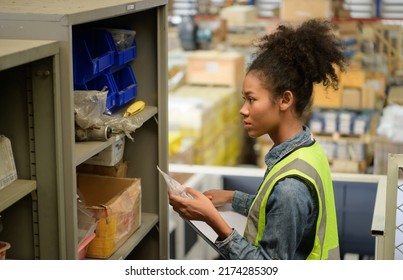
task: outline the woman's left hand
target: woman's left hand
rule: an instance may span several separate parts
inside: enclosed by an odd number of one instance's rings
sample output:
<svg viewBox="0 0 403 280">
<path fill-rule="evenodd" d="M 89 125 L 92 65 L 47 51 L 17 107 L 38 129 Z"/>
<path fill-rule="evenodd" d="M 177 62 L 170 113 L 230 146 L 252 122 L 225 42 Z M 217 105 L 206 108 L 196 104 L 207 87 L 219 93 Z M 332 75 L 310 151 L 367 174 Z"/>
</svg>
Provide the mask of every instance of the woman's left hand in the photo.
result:
<svg viewBox="0 0 403 280">
<path fill-rule="evenodd" d="M 178 214 L 183 218 L 189 220 L 198 220 L 207 222 L 210 217 L 217 215 L 217 211 L 215 207 L 211 201 L 207 196 L 200 192 L 192 188 L 186 188 L 185 191 L 191 195 L 192 195 L 193 199 L 186 198 L 176 195 L 170 191 L 168 192 L 169 196 L 169 203 Z"/>
</svg>

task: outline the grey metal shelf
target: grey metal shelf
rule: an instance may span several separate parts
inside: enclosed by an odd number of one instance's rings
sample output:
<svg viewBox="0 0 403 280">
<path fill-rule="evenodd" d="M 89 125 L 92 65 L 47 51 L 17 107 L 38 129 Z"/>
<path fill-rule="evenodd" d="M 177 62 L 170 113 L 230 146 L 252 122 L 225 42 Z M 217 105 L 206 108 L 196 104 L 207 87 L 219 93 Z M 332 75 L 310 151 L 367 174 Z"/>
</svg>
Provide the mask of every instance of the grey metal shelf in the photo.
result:
<svg viewBox="0 0 403 280">
<path fill-rule="evenodd" d="M 0 213 L 4 210 L 18 201 L 25 196 L 36 190 L 36 181 L 31 180 L 27 180 L 17 179 L 17 180 L 10 184 L 0 190 Z"/>
<path fill-rule="evenodd" d="M 125 137 L 125 135 L 123 134 L 113 136 L 106 141 L 94 141 L 76 142 L 75 146 L 75 150 L 76 166 L 82 163 L 91 157 L 95 155 L 111 145 L 117 141 Z M 136 114 L 136 118 L 142 119 L 142 125 L 148 120 L 157 114 L 158 110 L 156 106 L 146 106 L 143 111 Z"/>
<path fill-rule="evenodd" d="M 60 108 L 58 75 L 59 61 L 59 43 L 54 40 L 24 40 L 16 39 L 0 39 L 0 82 L 1 86 L 0 105 L 0 132 L 10 139 L 17 171 L 18 179 L 0 191 L 0 210 L 4 227 L 0 235 L 1 239 L 11 243 L 12 247 L 8 256 L 15 259 L 46 259 L 59 258 L 59 220 L 59 197 L 62 168 L 57 164 L 61 156 L 61 144 L 56 141 L 61 138 L 59 119 L 53 114 Z"/>
<path fill-rule="evenodd" d="M 57 54 L 59 51 L 59 44 L 55 41 L 28 40 L 23 40 L 1 39 L 0 42 L 0 71 L 25 64 L 53 55 Z"/>
</svg>

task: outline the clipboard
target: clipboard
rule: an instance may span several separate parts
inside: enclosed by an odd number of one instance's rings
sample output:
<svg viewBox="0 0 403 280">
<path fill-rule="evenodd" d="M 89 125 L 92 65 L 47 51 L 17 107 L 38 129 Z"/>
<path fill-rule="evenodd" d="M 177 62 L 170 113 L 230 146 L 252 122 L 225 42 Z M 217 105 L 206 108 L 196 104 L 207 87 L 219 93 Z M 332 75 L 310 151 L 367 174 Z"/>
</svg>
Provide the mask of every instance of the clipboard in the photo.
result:
<svg viewBox="0 0 403 280">
<path fill-rule="evenodd" d="M 246 223 L 246 216 L 243 215 L 233 210 L 231 204 L 227 204 L 217 208 L 217 209 L 226 222 L 233 228 L 238 232 L 242 234 L 244 231 Z M 185 220 L 196 232 L 200 236 L 225 259 L 228 259 L 224 256 L 223 256 L 215 244 L 215 242 L 218 236 L 212 228 L 204 222 L 200 221 L 190 220 Z"/>
</svg>

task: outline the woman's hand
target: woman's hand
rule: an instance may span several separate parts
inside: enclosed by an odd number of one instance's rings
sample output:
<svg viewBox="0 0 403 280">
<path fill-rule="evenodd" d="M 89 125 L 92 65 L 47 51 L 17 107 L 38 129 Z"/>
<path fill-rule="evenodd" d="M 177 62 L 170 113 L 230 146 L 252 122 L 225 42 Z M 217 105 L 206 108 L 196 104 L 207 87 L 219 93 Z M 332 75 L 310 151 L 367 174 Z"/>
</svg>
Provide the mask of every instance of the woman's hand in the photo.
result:
<svg viewBox="0 0 403 280">
<path fill-rule="evenodd" d="M 169 203 L 178 214 L 183 218 L 189 220 L 196 220 L 205 222 L 217 233 L 219 238 L 223 240 L 231 234 L 233 230 L 225 221 L 217 210 L 213 204 L 211 199 L 204 194 L 194 189 L 190 188 L 186 188 L 185 191 L 192 195 L 193 199 L 186 198 L 176 195 L 172 192 L 168 190 L 169 199 Z M 214 199 L 214 193 L 209 195 Z M 228 196 L 227 192 L 224 197 Z"/>
<path fill-rule="evenodd" d="M 192 188 L 186 188 L 185 191 L 191 195 L 192 195 L 193 199 L 189 199 L 176 195 L 172 192 L 168 191 L 169 197 L 169 203 L 178 214 L 183 218 L 189 220 L 194 220 L 207 221 L 209 216 L 213 215 L 217 211 L 212 203 L 209 198 L 202 193 Z"/>
<path fill-rule="evenodd" d="M 219 207 L 226 204 L 231 202 L 233 197 L 234 191 L 224 190 L 220 190 L 216 189 L 218 190 L 209 190 L 205 192 L 204 193 L 205 196 L 209 198 L 215 207 Z"/>
</svg>

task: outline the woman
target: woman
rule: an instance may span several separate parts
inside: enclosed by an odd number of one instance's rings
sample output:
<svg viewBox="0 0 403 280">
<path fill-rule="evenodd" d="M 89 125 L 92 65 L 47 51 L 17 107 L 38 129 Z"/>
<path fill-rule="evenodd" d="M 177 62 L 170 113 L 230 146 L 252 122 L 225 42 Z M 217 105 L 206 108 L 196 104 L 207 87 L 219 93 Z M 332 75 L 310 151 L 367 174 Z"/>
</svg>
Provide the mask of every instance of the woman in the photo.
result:
<svg viewBox="0 0 403 280">
<path fill-rule="evenodd" d="M 312 101 L 313 85 L 319 83 L 337 88 L 339 82 L 335 67 L 345 70 L 346 62 L 340 41 L 334 36 L 330 22 L 323 20 L 313 19 L 302 23 L 299 27 L 280 25 L 275 32 L 260 39 L 254 60 L 248 68 L 243 84 L 242 94 L 244 102 L 240 112 L 244 120 L 244 126 L 250 137 L 258 137 L 268 133 L 274 145 L 265 157 L 267 168 L 263 181 L 256 194 L 252 195 L 236 191 L 212 190 L 202 193 L 190 188 L 185 190 L 193 196 L 193 200 L 169 194 L 170 204 L 184 219 L 204 221 L 219 235 L 215 243 L 221 252 L 229 259 L 339 259 L 337 223 L 333 190 L 328 161 L 322 149 L 312 137 L 310 130 L 303 121 L 309 112 Z M 222 218 L 215 207 L 231 202 L 234 210 L 248 216 L 245 231 L 242 235 L 230 227 Z"/>
</svg>

